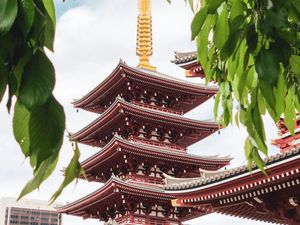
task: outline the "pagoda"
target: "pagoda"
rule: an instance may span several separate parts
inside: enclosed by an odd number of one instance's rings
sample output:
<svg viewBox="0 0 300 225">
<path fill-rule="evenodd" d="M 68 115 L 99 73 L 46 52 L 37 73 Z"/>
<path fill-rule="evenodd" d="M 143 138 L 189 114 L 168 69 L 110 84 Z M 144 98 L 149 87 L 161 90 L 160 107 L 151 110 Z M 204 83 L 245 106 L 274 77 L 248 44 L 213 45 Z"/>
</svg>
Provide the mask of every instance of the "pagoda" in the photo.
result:
<svg viewBox="0 0 300 225">
<path fill-rule="evenodd" d="M 214 156 L 200 156 L 188 154 L 186 149 L 191 145 L 221 129 L 217 123 L 209 121 L 201 121 L 185 118 L 183 115 L 214 96 L 218 89 L 214 86 L 209 87 L 177 79 L 159 72 L 150 64 L 149 60 L 152 53 L 152 32 L 150 0 L 139 0 L 137 51 L 140 61 L 138 67 L 131 67 L 121 60 L 111 74 L 98 86 L 79 100 L 74 102 L 74 107 L 101 114 L 96 120 L 79 131 L 71 135 L 71 139 L 80 143 L 100 148 L 101 150 L 81 163 L 85 171 L 87 180 L 104 184 L 100 189 L 83 198 L 59 208 L 59 212 L 86 218 L 94 218 L 109 224 L 128 225 L 132 224 L 171 225 L 180 225 L 184 221 L 203 215 L 205 211 L 192 207 L 182 208 L 172 207 L 171 200 L 180 196 L 167 193 L 163 186 L 164 175 L 178 178 L 189 179 L 199 177 L 203 170 L 208 171 L 216 171 L 229 164 L 231 159 L 228 155 L 224 157 Z"/>
<path fill-rule="evenodd" d="M 284 124 L 284 120 L 282 117 L 277 124 L 279 137 L 271 142 L 280 148 L 281 153 L 274 155 L 269 158 L 265 159 L 267 176 L 261 172 L 259 168 L 254 164 L 252 166 L 252 172 L 249 174 L 248 165 L 238 167 L 227 170 L 211 171 L 201 170 L 201 176 L 197 178 L 183 179 L 185 178 L 177 178 L 166 175 L 164 190 L 171 195 L 180 196 L 172 200 L 173 207 L 186 208 L 196 208 L 203 211 L 203 215 L 213 213 L 218 213 L 230 216 L 278 224 L 282 224 L 293 225 L 300 224 L 300 120 L 298 119 L 295 124 L 295 135 L 292 135 Z M 187 70 L 187 77 L 202 77 L 200 70 L 193 69 L 202 66 L 197 60 L 196 52 L 179 53 L 175 52 L 175 58 L 172 62 Z"/>
</svg>

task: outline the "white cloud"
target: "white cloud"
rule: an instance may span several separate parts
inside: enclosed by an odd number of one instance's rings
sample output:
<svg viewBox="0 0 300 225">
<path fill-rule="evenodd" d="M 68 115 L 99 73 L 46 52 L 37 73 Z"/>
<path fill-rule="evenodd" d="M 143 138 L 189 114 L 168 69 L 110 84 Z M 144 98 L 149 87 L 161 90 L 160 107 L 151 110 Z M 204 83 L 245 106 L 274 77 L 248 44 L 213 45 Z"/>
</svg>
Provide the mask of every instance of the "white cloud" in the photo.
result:
<svg viewBox="0 0 300 225">
<path fill-rule="evenodd" d="M 78 114 L 72 107 L 70 103 L 74 98 L 79 98 L 93 88 L 107 76 L 113 69 L 121 57 L 131 66 L 137 65 L 137 58 L 135 54 L 136 24 L 136 1 L 120 0 L 101 1 L 90 0 L 81 3 L 78 7 L 68 10 L 58 19 L 55 47 L 55 54 L 51 56 L 56 69 L 57 79 L 55 95 L 64 105 L 67 117 L 67 126 L 69 131 L 74 132 L 91 122 L 97 115 L 80 110 Z M 190 51 L 195 49 L 195 44 L 190 42 L 190 36 L 189 25 L 193 15 L 182 0 L 175 1 L 170 5 L 163 0 L 153 0 L 153 18 L 154 52 L 152 63 L 161 71 L 184 79 L 184 71 L 170 63 L 174 50 Z M 11 125 L 11 116 L 7 116 L 3 102 L 0 108 L 0 122 L 1 126 L 0 145 L 0 163 L 1 167 L 0 174 L 1 183 L 0 188 L 0 196 L 17 196 L 24 185 L 31 178 L 31 172 L 14 140 Z M 239 130 L 234 126 L 223 130 L 220 135 L 215 134 L 195 145 L 191 146 L 191 152 L 206 155 L 213 155 L 217 154 L 226 155 L 230 154 L 236 158 L 233 162 L 233 166 L 239 165 L 245 161 L 242 152 L 244 138 L 246 134 L 244 130 Z M 62 151 L 58 169 L 52 177 L 42 186 L 40 191 L 30 194 L 31 198 L 49 199 L 54 190 L 58 187 L 63 178 L 60 170 L 69 162 L 72 152 L 70 144 L 65 140 Z M 89 193 L 99 187 L 99 184 L 89 184 L 80 180 L 75 189 L 73 184 L 64 191 L 59 200 L 60 202 L 73 201 Z M 190 224 L 231 224 L 235 223 L 246 224 L 243 220 L 213 215 L 191 221 Z M 207 119 L 212 118 L 212 100 L 192 112 L 187 116 L 199 119 Z M 74 217 L 64 216 L 64 225 L 100 224 L 94 220 L 84 220 Z M 81 145 L 82 160 L 95 153 L 98 149 Z M 274 126 L 267 130 L 274 131 Z M 267 126 L 272 123 L 268 119 Z M 255 225 L 260 223 L 250 222 Z"/>
</svg>

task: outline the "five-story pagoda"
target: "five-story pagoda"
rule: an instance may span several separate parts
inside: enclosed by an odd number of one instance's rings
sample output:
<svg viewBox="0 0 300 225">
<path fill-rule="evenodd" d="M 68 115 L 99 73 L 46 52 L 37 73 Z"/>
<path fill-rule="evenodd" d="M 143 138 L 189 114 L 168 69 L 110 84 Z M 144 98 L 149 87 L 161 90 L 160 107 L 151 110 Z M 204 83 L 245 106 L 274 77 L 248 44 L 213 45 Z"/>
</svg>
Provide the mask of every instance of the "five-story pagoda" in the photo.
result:
<svg viewBox="0 0 300 225">
<path fill-rule="evenodd" d="M 70 139 L 89 145 L 102 148 L 99 152 L 82 162 L 88 180 L 105 183 L 99 190 L 81 199 L 67 205 L 59 209 L 60 212 L 88 218 L 95 218 L 107 222 L 112 220 L 116 223 L 124 225 L 131 224 L 149 224 L 158 225 L 177 224 L 206 213 L 200 208 L 173 208 L 170 201 L 178 196 L 167 194 L 163 188 L 163 173 L 178 178 L 187 178 L 198 177 L 203 170 L 210 170 L 215 171 L 229 164 L 230 157 L 209 157 L 192 155 L 187 153 L 187 147 L 210 135 L 219 129 L 218 123 L 213 122 L 192 120 L 181 116 L 196 107 L 210 98 L 217 92 L 217 88 L 192 83 L 177 79 L 158 72 L 155 67 L 150 65 L 149 59 L 152 54 L 152 28 L 150 0 L 139 0 L 139 6 L 137 48 L 137 54 L 140 58 L 140 64 L 135 68 L 127 65 L 121 61 L 110 75 L 99 85 L 81 99 L 73 103 L 75 107 L 102 114 L 99 118 L 78 132 L 72 135 Z"/>
</svg>

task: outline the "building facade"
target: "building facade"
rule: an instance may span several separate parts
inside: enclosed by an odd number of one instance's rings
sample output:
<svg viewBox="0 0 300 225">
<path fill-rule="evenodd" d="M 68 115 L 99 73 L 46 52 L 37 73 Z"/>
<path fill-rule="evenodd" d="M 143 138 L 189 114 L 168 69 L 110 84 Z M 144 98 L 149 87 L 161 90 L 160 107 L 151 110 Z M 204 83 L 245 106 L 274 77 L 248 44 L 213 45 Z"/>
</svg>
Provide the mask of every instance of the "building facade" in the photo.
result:
<svg viewBox="0 0 300 225">
<path fill-rule="evenodd" d="M 14 198 L 2 198 L 0 201 L 0 225 L 62 225 L 62 216 L 53 208 L 49 206 L 47 201 L 36 200 L 22 199 L 18 201 Z"/>
</svg>

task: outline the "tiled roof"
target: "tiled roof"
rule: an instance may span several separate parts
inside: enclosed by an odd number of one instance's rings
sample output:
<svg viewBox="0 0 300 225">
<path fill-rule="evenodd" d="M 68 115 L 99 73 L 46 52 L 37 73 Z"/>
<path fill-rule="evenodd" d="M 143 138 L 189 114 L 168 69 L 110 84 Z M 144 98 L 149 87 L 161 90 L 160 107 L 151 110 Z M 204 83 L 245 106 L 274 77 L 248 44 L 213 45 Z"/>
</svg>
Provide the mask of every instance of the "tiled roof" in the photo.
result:
<svg viewBox="0 0 300 225">
<path fill-rule="evenodd" d="M 145 191 L 150 192 L 156 195 L 169 198 L 170 199 L 174 198 L 174 196 L 165 193 L 165 192 L 162 188 L 140 183 L 136 184 L 121 180 L 121 179 L 113 175 L 112 175 L 110 179 L 101 187 L 97 190 L 84 197 L 73 202 L 56 208 L 58 211 L 62 213 L 75 211 L 80 210 L 82 210 L 82 208 L 86 208 L 92 205 L 92 204 L 96 204 L 92 199 L 97 197 L 101 195 L 107 189 L 115 186 L 119 186 L 123 187 L 127 190 L 133 189 L 141 191 Z M 101 201 L 101 198 L 97 200 Z"/>
<path fill-rule="evenodd" d="M 197 52 L 195 51 L 191 52 L 184 52 L 186 53 L 175 52 L 175 59 L 170 62 L 177 64 L 180 64 L 193 61 L 197 60 Z"/>
<path fill-rule="evenodd" d="M 169 87 L 176 86 L 180 90 L 186 91 L 191 90 L 198 92 L 217 92 L 218 88 L 216 85 L 212 85 L 206 86 L 205 84 L 195 83 L 180 79 L 165 74 L 157 71 L 153 71 L 129 66 L 124 62 L 120 61 L 116 67 L 110 75 L 102 82 L 91 91 L 80 99 L 74 100 L 73 104 L 76 105 L 84 103 L 86 104 L 98 95 L 105 91 L 104 86 L 112 81 L 113 77 L 121 70 L 119 69 L 124 69 L 129 74 L 137 76 L 148 82 L 149 78 L 151 80 L 151 84 L 158 83 L 163 83 Z M 118 76 L 123 74 L 119 74 Z"/>
<path fill-rule="evenodd" d="M 113 112 L 118 107 L 123 107 L 127 110 L 134 110 L 142 114 L 143 113 L 143 117 L 147 118 L 146 114 L 150 115 L 154 118 L 155 117 L 159 117 L 164 118 L 163 122 L 168 123 L 166 122 L 171 123 L 175 121 L 182 126 L 192 127 L 196 127 L 197 129 L 204 128 L 212 129 L 216 129 L 216 130 L 220 128 L 218 124 L 219 123 L 217 123 L 213 121 L 201 121 L 187 118 L 174 114 L 167 112 L 160 111 L 143 107 L 127 102 L 120 97 L 117 97 L 115 101 L 99 118 L 95 120 L 87 126 L 82 129 L 76 133 L 71 135 L 71 139 L 77 139 L 94 132 L 96 131 L 92 129 L 99 124 L 103 122 L 104 118 L 109 114 Z"/>
<path fill-rule="evenodd" d="M 232 169 L 220 171 L 203 171 L 203 176 L 199 178 L 188 179 L 174 178 L 166 175 L 166 180 L 165 178 L 166 183 L 165 188 L 167 190 L 175 190 L 173 191 L 180 190 L 191 189 L 207 185 L 213 183 L 231 178 L 242 174 L 249 173 L 247 164 L 242 166 L 238 167 Z M 271 165 L 277 162 L 300 155 L 300 148 L 295 148 L 289 150 L 285 152 L 279 153 L 268 158 L 265 161 L 267 165 Z M 259 170 L 255 164 L 253 164 L 252 171 Z"/>
<path fill-rule="evenodd" d="M 101 151 L 82 162 L 82 165 L 88 164 L 90 162 L 96 159 L 110 148 L 110 146 L 117 142 L 130 146 L 133 148 L 137 148 L 145 150 L 148 152 L 158 153 L 167 155 L 177 159 L 180 158 L 183 162 L 187 160 L 192 160 L 193 164 L 194 163 L 201 161 L 210 161 L 224 163 L 228 162 L 233 159 L 229 156 L 227 156 L 221 157 L 217 155 L 215 156 L 201 156 L 192 154 L 188 154 L 184 152 L 177 151 L 173 149 L 165 147 L 154 146 L 147 144 L 136 142 L 126 140 L 121 137 L 116 135 Z"/>
</svg>

